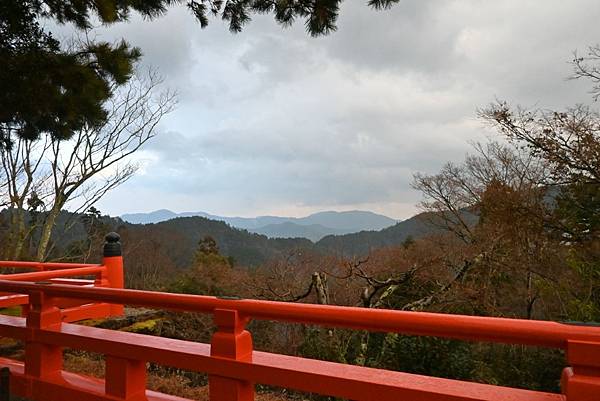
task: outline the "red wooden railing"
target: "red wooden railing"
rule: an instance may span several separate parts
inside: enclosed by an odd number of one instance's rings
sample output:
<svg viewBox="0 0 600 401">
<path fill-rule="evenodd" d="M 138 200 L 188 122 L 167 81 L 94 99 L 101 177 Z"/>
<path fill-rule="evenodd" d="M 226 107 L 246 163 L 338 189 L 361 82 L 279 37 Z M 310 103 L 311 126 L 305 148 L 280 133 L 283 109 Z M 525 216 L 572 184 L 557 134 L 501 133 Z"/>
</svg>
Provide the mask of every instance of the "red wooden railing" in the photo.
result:
<svg viewBox="0 0 600 401">
<path fill-rule="evenodd" d="M 600 328 L 551 322 L 452 315 L 234 299 L 129 290 L 102 286 L 81 286 L 59 283 L 41 283 L 0 280 L 0 291 L 27 296 L 29 305 L 26 317 L 0 316 L 0 335 L 21 340 L 25 345 L 25 362 L 0 358 L 0 367 L 9 367 L 11 371 L 11 391 L 20 396 L 41 401 L 76 400 L 89 401 L 112 400 L 181 400 L 183 399 L 146 390 L 146 362 L 152 362 L 182 369 L 209 373 L 210 401 L 249 401 L 254 399 L 254 384 L 259 383 L 363 401 L 600 401 Z M 562 394 L 547 393 L 403 373 L 254 351 L 251 334 L 244 328 L 251 319 L 273 320 L 366 330 L 452 338 L 470 341 L 486 341 L 560 348 L 567 351 L 568 366 L 564 370 L 561 383 Z M 130 305 L 176 311 L 186 311 L 212 314 L 217 328 L 210 345 L 186 341 L 102 329 L 66 323 L 64 311 L 58 305 L 62 299 L 86 305 L 95 304 Z M 62 347 L 85 350 L 105 355 L 106 369 L 105 380 L 62 371 Z"/>
<path fill-rule="evenodd" d="M 46 281 L 53 284 L 66 284 L 79 286 L 87 288 L 96 287 L 124 288 L 123 263 L 120 248 L 120 237 L 115 233 L 111 233 L 106 236 L 106 242 L 104 248 L 103 264 L 50 263 L 19 261 L 0 261 L 0 270 L 17 269 L 36 270 L 33 272 L 29 272 L 0 275 L 1 280 L 39 282 Z M 123 305 L 111 305 L 103 302 L 85 303 L 71 299 L 55 299 L 56 306 L 61 307 L 62 321 L 69 322 L 85 319 L 101 318 L 111 316 L 117 316 L 123 313 Z M 21 307 L 21 315 L 26 317 L 30 302 L 27 295 L 0 293 L 0 308 L 13 307 L 17 306 Z M 94 280 L 68 277 L 79 277 L 82 276 L 94 276 Z"/>
</svg>

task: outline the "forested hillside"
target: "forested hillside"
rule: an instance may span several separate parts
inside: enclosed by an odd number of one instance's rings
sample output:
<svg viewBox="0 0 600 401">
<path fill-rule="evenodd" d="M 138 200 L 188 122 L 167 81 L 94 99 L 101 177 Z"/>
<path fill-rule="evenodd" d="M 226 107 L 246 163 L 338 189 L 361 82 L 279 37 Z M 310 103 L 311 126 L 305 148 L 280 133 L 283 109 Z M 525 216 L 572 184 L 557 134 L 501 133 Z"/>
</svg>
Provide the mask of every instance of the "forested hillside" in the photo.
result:
<svg viewBox="0 0 600 401">
<path fill-rule="evenodd" d="M 153 224 L 143 225 L 125 224 L 120 227 L 120 231 L 126 231 L 127 235 L 138 241 L 148 240 L 162 245 L 168 255 L 178 267 L 185 267 L 190 265 L 199 242 L 203 237 L 210 236 L 215 239 L 223 255 L 233 258 L 235 264 L 250 267 L 256 267 L 271 259 L 285 255 L 298 249 L 311 249 L 313 245 L 308 239 L 270 239 L 263 235 L 251 233 L 245 230 L 236 229 L 221 221 L 210 220 L 202 217 L 184 217 Z"/>
<path fill-rule="evenodd" d="M 331 252 L 348 257 L 368 255 L 370 251 L 380 248 L 392 246 L 397 246 L 407 241 L 411 241 L 429 235 L 442 232 L 447 228 L 439 224 L 439 220 L 434 213 L 421 213 L 411 218 L 379 231 L 363 231 L 356 233 L 341 235 L 331 235 L 323 238 L 316 243 L 316 248 L 331 253 Z M 463 211 L 461 214 L 470 225 L 475 224 L 477 220 L 477 216 L 471 212 Z"/>
<path fill-rule="evenodd" d="M 130 249 L 146 248 L 150 244 L 162 254 L 161 260 L 167 261 L 166 266 L 185 269 L 191 264 L 199 242 L 207 235 L 215 239 L 223 255 L 230 258 L 237 265 L 248 267 L 257 267 L 271 260 L 284 257 L 301 250 L 326 254 L 333 254 L 351 256 L 365 256 L 371 250 L 379 247 L 398 245 L 411 238 L 415 239 L 438 230 L 424 215 L 419 215 L 386 229 L 339 236 L 329 236 L 315 243 L 305 238 L 273 238 L 232 227 L 224 222 L 201 217 L 181 217 L 153 224 L 133 224 L 125 222 L 120 219 L 102 215 L 93 208 L 92 212 L 81 214 L 75 214 L 64 211 L 59 216 L 51 238 L 50 260 L 66 259 L 77 259 L 88 253 L 95 254 L 97 250 L 91 248 L 100 246 L 104 233 L 114 230 L 122 234 L 126 251 Z M 33 247 L 37 239 L 36 221 L 43 218 L 43 215 L 28 216 L 27 220 L 34 230 L 30 242 Z M 11 210 L 4 210 L 0 215 L 3 222 L 4 234 L 8 235 Z M 10 253 L 10 246 L 5 245 L 6 258 Z"/>
</svg>

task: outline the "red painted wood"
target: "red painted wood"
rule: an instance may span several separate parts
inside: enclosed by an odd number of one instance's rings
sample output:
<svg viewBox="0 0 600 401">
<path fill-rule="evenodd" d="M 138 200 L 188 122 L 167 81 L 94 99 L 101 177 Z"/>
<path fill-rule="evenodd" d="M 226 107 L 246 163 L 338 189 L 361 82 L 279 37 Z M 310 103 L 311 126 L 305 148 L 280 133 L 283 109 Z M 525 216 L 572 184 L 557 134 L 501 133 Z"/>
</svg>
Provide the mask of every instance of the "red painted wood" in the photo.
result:
<svg viewBox="0 0 600 401">
<path fill-rule="evenodd" d="M 77 276 L 98 275 L 102 274 L 108 267 L 103 266 L 90 266 L 86 267 L 79 267 L 66 269 L 42 271 L 23 273 L 9 274 L 1 276 L 2 280 L 17 281 L 43 281 L 57 278 Z"/>
<path fill-rule="evenodd" d="M 29 300 L 28 296 L 26 295 L 3 295 L 1 296 L 0 297 L 0 308 L 4 308 L 23 305 L 28 304 Z"/>
<path fill-rule="evenodd" d="M 122 256 L 115 256 L 111 257 L 103 257 L 103 263 L 106 268 L 105 272 L 97 286 L 108 287 L 115 289 L 124 289 L 124 283 L 123 260 Z M 121 315 L 124 313 L 124 308 L 123 303 L 117 302 L 112 304 L 110 314 L 114 316 Z"/>
<path fill-rule="evenodd" d="M 140 306 L 171 310 L 210 313 L 215 309 L 225 309 L 236 310 L 242 315 L 250 318 L 321 325 L 331 327 L 342 327 L 355 329 L 452 338 L 474 341 L 485 341 L 543 346 L 566 349 L 567 340 L 600 343 L 600 327 L 591 327 L 554 322 L 503 318 L 494 318 L 433 313 L 373 309 L 251 300 L 228 300 L 215 297 L 96 287 L 91 288 L 63 285 L 48 285 L 23 282 L 17 283 L 0 280 L 0 291 L 26 293 L 30 291 L 41 290 L 50 296 L 81 299 L 90 302 L 102 302 Z"/>
<path fill-rule="evenodd" d="M 17 394 L 40 401 L 77 400 L 87 401 L 122 400 L 137 401 L 178 399 L 145 390 L 146 362 L 208 373 L 211 401 L 253 401 L 254 383 L 258 383 L 364 401 L 600 401 L 600 328 L 539 321 L 409 312 L 247 300 L 229 300 L 210 297 L 129 290 L 123 290 L 123 262 L 121 257 L 106 257 L 102 266 L 76 265 L 72 268 L 59 264 L 48 266 L 32 263 L 18 266 L 36 269 L 40 272 L 13 275 L 22 278 L 46 277 L 57 280 L 52 284 L 0 280 L 0 291 L 10 294 L 0 297 L 0 303 L 25 302 L 26 318 L 0 316 L 0 335 L 24 340 L 26 350 L 25 365 L 0 358 L 0 366 L 8 366 L 13 373 L 11 384 Z M 569 367 L 564 370 L 562 381 L 563 394 L 553 394 L 416 375 L 253 351 L 251 334 L 245 328 L 250 318 L 314 324 L 365 330 L 436 336 L 467 340 L 536 345 L 566 349 Z M 123 304 L 213 314 L 217 328 L 210 345 L 130 333 L 112 331 L 65 323 L 91 317 L 102 317 L 123 313 Z M 107 363 L 105 382 L 62 371 L 62 347 L 74 348 L 105 354 Z M 58 280 L 82 272 L 99 275 L 92 285 Z M 0 266 L 13 266 L 8 262 L 0 262 Z"/>
<path fill-rule="evenodd" d="M 25 341 L 25 373 L 27 376 L 50 380 L 58 377 L 62 369 L 62 347 L 59 345 L 48 344 L 41 341 L 33 335 Z M 26 328 L 33 334 L 42 330 L 60 330 L 62 318 L 61 312 L 55 305 L 53 299 L 42 291 L 33 291 L 29 293 L 29 310 L 26 319 Z"/>
<path fill-rule="evenodd" d="M 15 389 L 14 394 L 24 397 L 31 397 L 33 392 L 34 387 L 37 392 L 46 393 L 44 400 L 51 401 L 91 401 L 100 400 L 105 401 L 109 400 L 114 401 L 114 397 L 105 396 L 105 381 L 103 380 L 86 376 L 64 371 L 62 373 L 62 378 L 69 386 L 68 390 L 64 389 L 60 384 L 51 383 L 40 380 L 32 380 L 23 376 L 24 368 L 23 363 L 4 358 L 0 358 L 0 366 L 5 367 L 9 367 L 11 371 L 11 389 Z M 146 391 L 146 396 L 149 401 L 190 401 L 185 399 L 152 391 Z M 69 392 L 68 396 L 64 395 Z"/>
<path fill-rule="evenodd" d="M 132 359 L 123 358 L 107 355 L 105 359 L 106 369 L 105 394 L 130 401 L 143 401 L 147 400 L 146 395 L 146 367 L 144 361 Z"/>
<path fill-rule="evenodd" d="M 182 369 L 200 371 L 213 375 L 295 389 L 302 391 L 315 392 L 352 399 L 388 401 L 406 399 L 415 400 L 464 401 L 468 400 L 503 401 L 565 401 L 565 396 L 558 394 L 551 394 L 409 374 L 280 355 L 254 351 L 249 361 L 211 356 L 211 345 L 124 332 L 119 332 L 71 324 L 62 324 L 60 330 L 42 330 L 36 336 L 39 341 L 52 345 L 66 344 L 73 348 L 144 361 L 149 361 Z M 0 335 L 6 335 L 6 330 L 22 330 L 21 337 L 26 333 L 20 318 L 2 317 L 0 321 Z"/>
<path fill-rule="evenodd" d="M 108 265 L 58 263 L 24 262 L 0 261 L 0 268 L 21 268 L 38 270 L 34 272 L 0 275 L 3 280 L 9 281 L 38 282 L 45 281 L 51 284 L 57 284 L 84 287 L 102 286 L 122 289 L 123 283 L 122 256 L 105 258 Z M 63 321 L 69 322 L 86 319 L 104 318 L 110 316 L 118 316 L 123 314 L 123 304 L 93 303 L 76 299 L 55 297 L 55 305 L 62 309 Z M 5 293 L 0 294 L 0 308 L 5 307 L 21 306 L 23 316 L 27 316 L 29 309 L 29 296 L 22 294 Z M 73 279 L 67 277 L 96 275 L 96 280 Z"/>
<path fill-rule="evenodd" d="M 147 359 L 165 365 L 213 374 L 246 379 L 261 383 L 342 397 L 366 400 L 379 400 L 386 401 L 406 399 L 417 400 L 461 401 L 470 400 L 503 401 L 565 401 L 564 395 L 552 394 L 437 378 L 293 357 L 254 351 L 251 362 L 210 357 L 210 345 L 123 332 L 119 332 L 63 323 L 62 331 L 39 333 L 42 341 L 56 344 L 68 342 L 71 347 L 112 354 L 127 355 L 131 358 Z M 0 334 L 4 334 L 4 323 L 0 327 Z"/>
<path fill-rule="evenodd" d="M 48 280 L 54 284 L 66 284 L 70 285 L 89 286 L 93 286 L 95 281 L 94 280 L 82 279 L 78 279 L 58 278 L 54 278 L 52 279 Z"/>
<path fill-rule="evenodd" d="M 561 380 L 561 385 L 563 392 L 569 400 L 584 401 L 595 401 L 600 400 L 600 344 L 591 342 L 575 341 L 568 341 L 567 352 L 567 360 L 570 366 L 569 368 L 564 370 Z"/>
<path fill-rule="evenodd" d="M 33 269 L 41 271 L 44 270 L 50 270 L 65 269 L 85 267 L 90 267 L 99 266 L 96 264 L 90 264 L 68 263 L 37 262 L 23 261 L 0 261 L 0 268 L 16 268 Z"/>
<path fill-rule="evenodd" d="M 214 323 L 218 327 L 212 338 L 210 356 L 238 361 L 252 362 L 253 347 L 252 338 L 249 332 L 244 329 L 248 320 L 240 316 L 236 310 L 216 309 L 213 311 L 214 317 Z M 254 401 L 254 384 L 247 380 L 231 379 L 228 375 L 224 376 L 220 375 L 209 375 L 209 395 L 211 401 Z"/>
</svg>

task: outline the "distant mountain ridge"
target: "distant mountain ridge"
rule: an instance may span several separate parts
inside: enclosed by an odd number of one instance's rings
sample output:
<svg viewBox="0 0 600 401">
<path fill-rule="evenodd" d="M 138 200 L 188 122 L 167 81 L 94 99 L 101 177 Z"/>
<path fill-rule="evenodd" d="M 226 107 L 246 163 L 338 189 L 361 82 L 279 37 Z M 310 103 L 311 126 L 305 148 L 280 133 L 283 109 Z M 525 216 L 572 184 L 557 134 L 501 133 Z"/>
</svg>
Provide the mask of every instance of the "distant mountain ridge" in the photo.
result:
<svg viewBox="0 0 600 401">
<path fill-rule="evenodd" d="M 213 220 L 198 216 L 188 217 L 179 217 L 153 224 L 138 224 L 124 223 L 117 231 L 126 229 L 130 235 L 157 244 L 163 244 L 163 252 L 181 268 L 189 267 L 193 261 L 193 256 L 196 251 L 198 242 L 206 235 L 212 236 L 216 241 L 222 254 L 231 258 L 244 267 L 258 267 L 275 258 L 286 257 L 295 252 L 305 251 L 349 257 L 366 255 L 376 248 L 399 245 L 409 238 L 417 239 L 439 231 L 439 228 L 429 226 L 427 214 L 420 214 L 379 231 L 364 231 L 342 235 L 329 235 L 316 242 L 302 237 L 294 238 L 269 238 L 264 235 L 233 227 L 222 221 Z M 308 230 L 314 227 L 297 225 Z"/>
<path fill-rule="evenodd" d="M 216 240 L 222 255 L 233 258 L 238 265 L 249 267 L 258 267 L 271 260 L 288 256 L 293 252 L 305 251 L 349 257 L 366 255 L 376 248 L 400 245 L 409 238 L 416 239 L 445 231 L 437 225 L 431 225 L 432 215 L 428 213 L 422 213 L 378 231 L 364 231 L 340 235 L 328 235 L 318 241 L 311 241 L 305 237 L 289 238 L 269 238 L 264 235 L 233 227 L 223 221 L 211 220 L 204 217 L 179 217 L 153 224 L 134 224 L 125 222 L 120 218 L 102 216 L 98 224 L 102 232 L 115 231 L 120 232 L 127 255 L 126 265 L 136 258 L 130 255 L 143 244 L 150 244 L 160 263 L 165 260 L 170 261 L 178 268 L 187 268 L 191 265 L 200 240 L 209 234 Z M 52 235 L 53 249 L 52 258 L 63 257 L 78 249 L 78 245 L 86 246 L 88 234 L 82 219 L 83 215 L 62 211 Z M 478 215 L 464 210 L 463 217 L 469 225 L 477 224 Z M 0 227 L 9 220 L 10 209 L 0 210 Z M 323 230 L 313 225 L 304 226 L 288 223 L 306 230 Z M 270 229 L 285 229 L 285 223 L 275 225 Z"/>
<path fill-rule="evenodd" d="M 416 239 L 425 237 L 432 234 L 441 233 L 447 231 L 439 223 L 439 216 L 433 213 L 427 212 L 423 212 L 389 227 L 376 231 L 365 231 L 341 235 L 329 235 L 316 242 L 315 247 L 319 249 L 327 252 L 350 257 L 358 255 L 367 255 L 371 250 L 379 248 L 400 245 L 409 238 Z M 461 218 L 470 226 L 477 224 L 479 218 L 477 214 L 467 210 L 461 210 Z M 437 225 L 431 222 L 438 221 Z"/>
<path fill-rule="evenodd" d="M 169 244 L 165 250 L 176 263 L 178 267 L 187 268 L 192 261 L 199 240 L 208 234 L 215 239 L 223 255 L 232 257 L 241 265 L 249 267 L 257 267 L 275 258 L 287 257 L 291 253 L 305 250 L 318 253 L 348 257 L 368 255 L 373 249 L 400 245 L 409 238 L 416 239 L 443 232 L 443 228 L 431 224 L 432 213 L 422 213 L 378 231 L 363 231 L 341 235 L 329 235 L 315 242 L 305 238 L 272 238 L 243 229 L 235 228 L 222 221 L 211 220 L 204 217 L 179 217 L 154 224 L 124 224 L 132 232 L 138 232 L 138 237 L 159 244 Z M 463 217 L 470 224 L 476 224 L 478 216 L 465 210 Z M 311 226 L 297 226 L 311 230 Z"/>
<path fill-rule="evenodd" d="M 162 209 L 147 213 L 124 214 L 120 217 L 125 221 L 135 224 L 153 224 L 181 217 L 202 217 L 213 220 L 222 221 L 233 227 L 247 230 L 251 232 L 262 234 L 271 238 L 306 238 L 315 242 L 329 235 L 340 235 L 365 231 L 376 231 L 395 225 L 397 221 L 386 216 L 366 211 L 346 211 L 342 212 L 328 211 L 315 213 L 305 217 L 299 217 L 261 216 L 253 218 L 216 216 L 203 212 L 190 212 L 176 213 L 166 209 Z"/>
<path fill-rule="evenodd" d="M 271 238 L 305 238 L 310 240 L 316 242 L 325 237 L 331 235 L 341 235 L 349 233 L 345 230 L 338 230 L 318 224 L 305 225 L 301 225 L 290 222 L 283 222 L 285 223 L 273 224 L 268 225 L 251 230 L 249 230 L 255 233 L 264 235 Z M 353 233 L 357 231 L 349 231 Z"/>
</svg>

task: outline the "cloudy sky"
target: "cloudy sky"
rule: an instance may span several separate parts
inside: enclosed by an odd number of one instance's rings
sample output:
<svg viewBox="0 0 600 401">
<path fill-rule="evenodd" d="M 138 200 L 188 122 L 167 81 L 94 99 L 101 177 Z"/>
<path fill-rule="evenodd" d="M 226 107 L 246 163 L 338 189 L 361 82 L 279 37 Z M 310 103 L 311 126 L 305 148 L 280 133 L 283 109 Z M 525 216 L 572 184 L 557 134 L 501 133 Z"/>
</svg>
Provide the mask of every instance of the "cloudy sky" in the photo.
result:
<svg viewBox="0 0 600 401">
<path fill-rule="evenodd" d="M 337 33 L 317 39 L 306 36 L 302 24 L 283 30 L 268 16 L 256 17 L 241 34 L 232 35 L 220 21 L 213 21 L 209 28 L 202 30 L 185 8 L 175 8 L 157 21 L 145 22 L 138 18 L 98 31 L 99 38 L 110 40 L 123 37 L 144 51 L 144 65 L 156 67 L 165 78 L 165 85 L 179 92 L 179 107 L 161 123 L 159 135 L 137 156 L 142 168 L 136 176 L 102 200 L 97 207 L 112 215 L 166 208 L 176 211 L 204 211 L 216 214 L 251 216 L 269 214 L 301 216 L 319 210 L 370 210 L 401 219 L 414 214 L 420 195 L 409 187 L 414 172 L 435 172 L 447 161 L 460 161 L 469 149 L 469 143 L 492 135 L 476 117 L 476 110 L 498 98 L 526 106 L 559 107 L 590 101 L 585 83 L 568 81 L 572 52 L 600 42 L 600 8 L 595 0 L 522 0 L 484 1 L 404 0 L 390 11 L 379 12 L 368 9 L 364 0 L 347 0 L 341 7 Z"/>
</svg>

